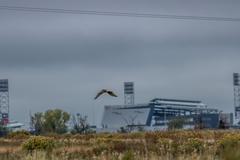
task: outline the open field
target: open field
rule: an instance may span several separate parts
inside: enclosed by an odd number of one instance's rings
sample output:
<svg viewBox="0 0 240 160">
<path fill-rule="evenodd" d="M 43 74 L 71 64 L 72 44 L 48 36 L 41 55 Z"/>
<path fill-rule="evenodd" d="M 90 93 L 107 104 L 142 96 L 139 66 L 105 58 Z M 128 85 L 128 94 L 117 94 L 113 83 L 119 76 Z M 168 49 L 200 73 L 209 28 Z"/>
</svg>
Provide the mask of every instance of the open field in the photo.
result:
<svg viewBox="0 0 240 160">
<path fill-rule="evenodd" d="M 50 135 L 38 138 L 23 134 L 13 134 L 0 139 L 0 160 L 45 160 L 49 159 L 56 160 L 75 160 L 84 159 L 89 160 L 91 159 L 100 160 L 178 160 L 240 160 L 240 131 L 213 131 L 207 130 L 205 131 L 176 131 L 136 133 L 126 134 L 102 134 L 80 135 Z M 31 143 L 29 139 L 33 140 Z M 38 143 L 39 140 L 42 143 Z"/>
</svg>

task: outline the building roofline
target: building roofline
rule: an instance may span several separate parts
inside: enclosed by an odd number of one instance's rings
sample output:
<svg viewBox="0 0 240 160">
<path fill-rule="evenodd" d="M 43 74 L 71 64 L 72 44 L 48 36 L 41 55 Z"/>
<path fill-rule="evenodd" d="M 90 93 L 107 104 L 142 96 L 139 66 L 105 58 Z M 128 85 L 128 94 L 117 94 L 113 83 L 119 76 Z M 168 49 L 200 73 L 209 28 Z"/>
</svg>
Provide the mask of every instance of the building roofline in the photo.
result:
<svg viewBox="0 0 240 160">
<path fill-rule="evenodd" d="M 201 101 L 191 100 L 186 100 L 172 99 L 160 98 L 157 98 L 153 99 L 149 102 L 163 101 L 179 102 L 188 103 L 201 103 Z"/>
</svg>

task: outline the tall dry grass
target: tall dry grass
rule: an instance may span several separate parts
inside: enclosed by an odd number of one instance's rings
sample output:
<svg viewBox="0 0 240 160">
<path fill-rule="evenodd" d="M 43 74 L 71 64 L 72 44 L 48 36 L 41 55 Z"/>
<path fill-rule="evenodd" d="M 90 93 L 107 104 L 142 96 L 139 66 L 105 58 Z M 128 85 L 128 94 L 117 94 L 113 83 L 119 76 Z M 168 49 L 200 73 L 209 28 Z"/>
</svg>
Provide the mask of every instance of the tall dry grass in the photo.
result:
<svg viewBox="0 0 240 160">
<path fill-rule="evenodd" d="M 43 137 L 35 137 L 25 134 L 18 137 L 18 135 L 10 136 L 0 139 L 0 160 L 82 160 L 143 160 L 240 160 L 240 132 L 237 130 L 227 131 L 215 130 L 207 130 L 201 131 L 173 131 L 136 133 L 126 134 L 107 134 L 75 135 L 50 135 Z M 47 146 L 51 145 L 51 150 Z"/>
</svg>

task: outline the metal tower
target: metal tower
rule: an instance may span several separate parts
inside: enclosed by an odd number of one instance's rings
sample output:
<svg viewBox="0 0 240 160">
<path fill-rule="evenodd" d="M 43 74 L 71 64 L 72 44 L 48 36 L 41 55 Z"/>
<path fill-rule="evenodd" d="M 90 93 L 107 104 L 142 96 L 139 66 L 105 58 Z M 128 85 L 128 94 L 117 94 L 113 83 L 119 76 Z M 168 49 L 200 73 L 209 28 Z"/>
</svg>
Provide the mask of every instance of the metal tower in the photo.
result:
<svg viewBox="0 0 240 160">
<path fill-rule="evenodd" d="M 9 94 L 8 79 L 0 79 L 0 120 L 1 124 L 6 125 L 9 121 Z"/>
<path fill-rule="evenodd" d="M 134 83 L 132 82 L 124 82 L 124 104 L 127 105 L 134 105 Z"/>
<path fill-rule="evenodd" d="M 240 81 L 239 77 L 240 79 L 240 74 L 238 73 L 233 73 L 233 77 L 234 93 L 234 100 L 235 114 L 235 118 L 239 120 L 240 118 Z"/>
</svg>

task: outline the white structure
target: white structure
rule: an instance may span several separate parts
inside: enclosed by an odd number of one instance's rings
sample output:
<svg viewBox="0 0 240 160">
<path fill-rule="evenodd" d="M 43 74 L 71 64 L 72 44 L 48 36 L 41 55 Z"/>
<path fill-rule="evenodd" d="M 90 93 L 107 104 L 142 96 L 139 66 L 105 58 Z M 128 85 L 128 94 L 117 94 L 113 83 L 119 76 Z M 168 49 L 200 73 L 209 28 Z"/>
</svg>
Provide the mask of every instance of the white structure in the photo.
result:
<svg viewBox="0 0 240 160">
<path fill-rule="evenodd" d="M 126 106 L 121 106 L 115 105 L 117 106 L 105 106 L 105 108 L 102 123 L 102 127 L 106 129 L 111 129 L 109 130 L 120 129 L 121 127 L 132 126 L 146 126 L 150 112 L 151 108 L 147 105 L 139 105 L 124 107 Z"/>
<path fill-rule="evenodd" d="M 16 121 L 10 121 L 6 126 L 8 129 L 13 130 L 18 130 L 20 129 L 25 125 Z"/>
</svg>

